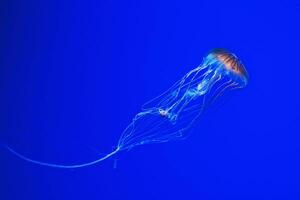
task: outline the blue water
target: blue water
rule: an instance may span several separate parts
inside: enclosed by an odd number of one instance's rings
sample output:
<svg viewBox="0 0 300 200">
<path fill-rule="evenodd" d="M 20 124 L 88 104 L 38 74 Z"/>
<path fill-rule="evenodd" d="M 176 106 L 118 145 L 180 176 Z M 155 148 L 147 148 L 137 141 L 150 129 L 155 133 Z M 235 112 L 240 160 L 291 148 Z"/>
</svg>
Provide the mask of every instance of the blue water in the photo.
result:
<svg viewBox="0 0 300 200">
<path fill-rule="evenodd" d="M 299 55 L 300 40 L 299 36 L 300 4 L 297 0 L 291 1 L 188 1 L 72 1 L 68 0 L 46 1 L 26 0 L 1 2 L 0 61 L 0 115 L 1 119 L 0 138 L 1 143 L 7 144 L 29 157 L 43 161 L 58 163 L 79 163 L 95 159 L 113 150 L 121 133 L 140 109 L 142 104 L 164 91 L 189 71 L 200 64 L 207 52 L 216 47 L 225 48 L 235 53 L 243 62 L 249 74 L 249 85 L 245 88 L 226 95 L 198 120 L 190 136 L 185 140 L 159 144 L 139 146 L 94 166 L 75 170 L 54 169 L 25 162 L 0 148 L 0 200 L 21 199 L 99 199 L 104 200 L 139 199 L 300 199 L 299 144 L 300 140 Z"/>
</svg>

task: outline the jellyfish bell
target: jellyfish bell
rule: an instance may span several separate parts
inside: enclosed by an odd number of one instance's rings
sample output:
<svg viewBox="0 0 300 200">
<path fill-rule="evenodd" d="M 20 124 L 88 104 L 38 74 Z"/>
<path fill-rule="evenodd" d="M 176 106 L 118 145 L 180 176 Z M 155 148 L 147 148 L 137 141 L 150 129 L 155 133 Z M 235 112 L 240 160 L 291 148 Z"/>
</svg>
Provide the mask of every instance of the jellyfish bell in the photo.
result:
<svg viewBox="0 0 300 200">
<path fill-rule="evenodd" d="M 220 96 L 224 94 L 225 91 L 241 88 L 244 88 L 248 83 L 248 74 L 244 66 L 239 58 L 234 54 L 225 49 L 214 49 L 208 53 L 204 58 L 202 65 L 206 68 L 210 76 L 208 76 L 208 83 L 209 87 L 205 92 L 207 105 L 209 106 L 213 104 Z M 201 82 L 204 83 L 204 81 Z"/>
<path fill-rule="evenodd" d="M 248 81 L 248 74 L 244 66 L 238 57 L 234 54 L 224 49 L 214 49 L 204 58 L 206 63 L 215 67 L 215 70 L 223 75 L 228 76 L 228 77 L 239 85 L 239 87 L 244 87 L 247 85 Z"/>
</svg>

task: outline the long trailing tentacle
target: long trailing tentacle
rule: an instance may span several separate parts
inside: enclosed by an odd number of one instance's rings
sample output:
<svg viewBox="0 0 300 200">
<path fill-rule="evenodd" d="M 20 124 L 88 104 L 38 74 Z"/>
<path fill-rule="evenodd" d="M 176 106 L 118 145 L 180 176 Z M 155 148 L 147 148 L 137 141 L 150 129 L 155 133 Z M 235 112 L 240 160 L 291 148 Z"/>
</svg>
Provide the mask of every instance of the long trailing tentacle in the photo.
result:
<svg viewBox="0 0 300 200">
<path fill-rule="evenodd" d="M 80 168 L 89 166 L 94 165 L 112 156 L 118 152 L 119 150 L 118 148 L 110 153 L 100 158 L 93 161 L 88 162 L 80 164 L 69 165 L 65 165 L 50 163 L 40 161 L 29 158 L 19 153 L 10 147 L 6 145 L 3 145 L 3 147 L 13 154 L 21 159 L 26 161 L 32 163 L 39 165 L 50 167 L 58 168 L 71 169 Z"/>
</svg>

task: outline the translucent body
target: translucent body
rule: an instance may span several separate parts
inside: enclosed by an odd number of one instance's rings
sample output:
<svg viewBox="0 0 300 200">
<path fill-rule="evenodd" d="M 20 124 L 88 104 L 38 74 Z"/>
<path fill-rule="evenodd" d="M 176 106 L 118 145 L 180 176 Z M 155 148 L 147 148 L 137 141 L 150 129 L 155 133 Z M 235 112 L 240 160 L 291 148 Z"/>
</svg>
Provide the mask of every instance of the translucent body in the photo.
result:
<svg viewBox="0 0 300 200">
<path fill-rule="evenodd" d="M 142 112 L 138 113 L 131 123 L 122 134 L 119 140 L 118 149 L 122 150 L 143 144 L 165 142 L 170 140 L 184 138 L 188 129 L 202 112 L 207 103 L 214 100 L 227 89 L 231 89 L 243 87 L 247 84 L 247 73 L 243 66 L 236 56 L 224 50 L 218 49 L 208 54 L 204 59 L 202 64 L 189 72 L 181 79 L 177 82 L 168 90 L 154 99 L 144 104 Z"/>
<path fill-rule="evenodd" d="M 41 162 L 26 157 L 20 154 L 11 148 L 6 146 L 7 149 L 17 156 L 25 160 L 36 164 L 61 168 L 76 168 L 93 165 L 104 160 L 120 151 L 133 148 L 138 145 L 153 143 L 167 142 L 171 140 L 184 138 L 189 128 L 209 103 L 213 101 L 227 89 L 241 88 L 247 86 L 248 76 L 246 70 L 239 60 L 234 54 L 222 49 L 217 49 L 210 52 L 204 59 L 201 65 L 190 71 L 181 79 L 175 83 L 172 87 L 162 94 L 143 105 L 141 112 L 136 115 L 121 135 L 116 149 L 103 157 L 93 161 L 81 164 L 69 165 L 63 165 Z"/>
</svg>

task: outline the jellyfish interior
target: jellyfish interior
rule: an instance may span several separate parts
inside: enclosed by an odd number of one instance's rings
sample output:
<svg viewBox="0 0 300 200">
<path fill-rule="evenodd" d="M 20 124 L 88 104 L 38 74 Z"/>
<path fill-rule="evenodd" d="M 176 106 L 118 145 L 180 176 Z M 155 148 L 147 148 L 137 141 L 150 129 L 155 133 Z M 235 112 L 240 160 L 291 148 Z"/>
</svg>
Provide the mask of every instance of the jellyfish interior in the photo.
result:
<svg viewBox="0 0 300 200">
<path fill-rule="evenodd" d="M 222 94 L 225 90 L 243 87 L 247 85 L 248 77 L 246 70 L 240 60 L 233 54 L 223 49 L 215 49 L 208 54 L 203 60 L 202 64 L 189 72 L 178 81 L 169 89 L 166 92 L 144 104 L 141 112 L 137 114 L 129 126 L 125 129 L 120 138 L 118 144 L 118 150 L 127 149 L 137 145 L 164 142 L 185 137 L 188 129 L 202 112 L 209 101 L 213 100 Z"/>
</svg>

